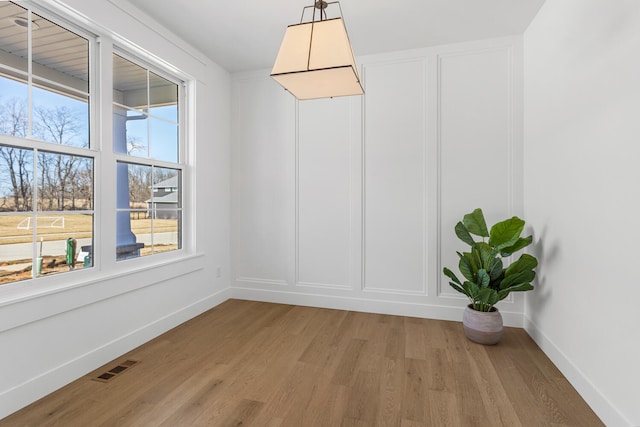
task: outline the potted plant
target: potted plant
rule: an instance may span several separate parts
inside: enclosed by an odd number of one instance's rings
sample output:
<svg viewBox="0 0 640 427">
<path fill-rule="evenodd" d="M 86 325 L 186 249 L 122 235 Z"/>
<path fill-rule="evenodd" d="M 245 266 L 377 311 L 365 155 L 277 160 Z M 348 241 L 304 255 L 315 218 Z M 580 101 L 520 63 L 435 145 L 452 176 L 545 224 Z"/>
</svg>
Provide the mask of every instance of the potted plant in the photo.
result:
<svg viewBox="0 0 640 427">
<path fill-rule="evenodd" d="M 476 209 L 471 213 L 464 215 L 463 220 L 456 224 L 455 231 L 458 238 L 470 246 L 470 252 L 457 253 L 459 257 L 459 271 L 466 280 L 462 281 L 449 269 L 445 267 L 442 272 L 451 280 L 450 285 L 457 291 L 466 295 L 472 302 L 466 307 L 463 317 L 463 324 L 466 336 L 474 342 L 490 345 L 499 342 L 503 329 L 502 318 L 495 304 L 508 296 L 511 292 L 533 290 L 531 283 L 535 277 L 534 269 L 539 263 L 534 256 L 523 253 L 520 257 L 505 268 L 503 260 L 532 243 L 532 235 L 524 238 L 520 236 L 526 222 L 516 216 L 497 223 L 488 230 L 482 209 Z M 480 240 L 476 241 L 473 236 L 479 236 Z"/>
</svg>

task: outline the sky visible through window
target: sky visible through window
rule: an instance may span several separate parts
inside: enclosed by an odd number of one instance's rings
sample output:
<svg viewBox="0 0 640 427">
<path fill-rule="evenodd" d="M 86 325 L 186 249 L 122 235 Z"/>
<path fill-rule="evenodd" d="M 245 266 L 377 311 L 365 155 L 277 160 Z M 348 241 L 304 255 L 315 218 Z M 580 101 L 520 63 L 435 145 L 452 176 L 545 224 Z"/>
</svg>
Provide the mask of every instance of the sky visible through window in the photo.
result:
<svg viewBox="0 0 640 427">
<path fill-rule="evenodd" d="M 35 87 L 32 92 L 33 112 L 33 124 L 32 137 L 56 144 L 61 144 L 79 147 L 88 147 L 89 139 L 89 123 L 88 103 L 47 90 Z M 0 129 L 2 133 L 20 137 L 27 137 L 28 119 L 28 88 L 26 84 L 9 78 L 0 77 Z M 0 197 L 8 195 L 11 191 L 11 184 L 1 179 L 0 184 Z"/>
<path fill-rule="evenodd" d="M 73 127 L 64 141 L 65 145 L 70 145 L 80 147 L 87 147 L 89 139 L 88 112 L 88 104 L 86 102 L 37 87 L 33 87 L 32 96 L 33 110 L 41 110 L 52 111 L 58 108 L 63 108 L 68 110 L 69 119 L 73 119 Z M 15 100 L 24 104 L 25 114 L 27 110 L 28 94 L 28 88 L 26 84 L 9 78 L 0 77 L 0 107 L 5 107 L 7 103 Z M 39 131 L 35 129 L 39 118 L 37 111 L 34 111 L 33 116 L 34 125 L 33 136 L 40 139 Z M 51 136 L 45 134 L 43 140 L 50 142 L 59 143 L 61 142 L 51 140 Z M 6 120 L 5 116 L 6 112 L 2 111 L 3 114 L 2 119 Z"/>
<path fill-rule="evenodd" d="M 177 105 L 168 105 L 166 106 L 153 107 L 149 109 L 149 116 L 143 119 L 137 120 L 128 120 L 126 124 L 127 142 L 129 154 L 133 156 L 148 158 L 177 163 L 178 161 L 178 146 Z M 139 111 L 133 110 L 127 110 L 127 117 L 141 117 L 142 115 Z"/>
<path fill-rule="evenodd" d="M 89 114 L 87 102 L 37 87 L 33 87 L 32 95 L 33 109 L 33 137 L 48 142 L 87 148 L 89 141 Z M 149 158 L 178 163 L 178 148 L 177 105 L 152 107 L 148 113 L 152 116 L 142 120 L 127 122 L 127 138 L 140 146 L 134 150 L 130 154 L 134 156 Z M 25 134 L 15 134 L 15 136 L 26 137 L 28 88 L 26 84 L 9 78 L 0 77 L 0 128 L 4 134 L 11 134 L 15 128 L 12 120 L 20 120 L 24 122 Z M 55 118 L 56 124 L 65 128 L 61 142 L 59 134 L 54 137 L 41 123 L 43 114 L 52 113 L 57 111 L 63 114 Z M 11 184 L 0 179 L 0 197 L 8 195 L 11 190 Z M 16 103 L 16 108 L 21 108 L 23 116 L 12 118 L 11 106 Z M 133 110 L 131 114 L 139 114 Z"/>
</svg>

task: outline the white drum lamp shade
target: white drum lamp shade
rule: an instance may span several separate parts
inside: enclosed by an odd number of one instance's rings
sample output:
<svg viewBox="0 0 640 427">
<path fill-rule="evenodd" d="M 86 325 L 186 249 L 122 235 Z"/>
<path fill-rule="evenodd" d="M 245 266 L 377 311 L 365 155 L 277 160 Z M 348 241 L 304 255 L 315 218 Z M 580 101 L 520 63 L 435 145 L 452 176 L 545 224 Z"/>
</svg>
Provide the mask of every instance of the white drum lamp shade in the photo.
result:
<svg viewBox="0 0 640 427">
<path fill-rule="evenodd" d="M 356 95 L 362 95 L 364 91 L 361 85 L 353 53 L 342 17 L 318 21 L 291 25 L 287 29 L 272 71 L 271 76 L 288 91 L 300 100 Z"/>
</svg>

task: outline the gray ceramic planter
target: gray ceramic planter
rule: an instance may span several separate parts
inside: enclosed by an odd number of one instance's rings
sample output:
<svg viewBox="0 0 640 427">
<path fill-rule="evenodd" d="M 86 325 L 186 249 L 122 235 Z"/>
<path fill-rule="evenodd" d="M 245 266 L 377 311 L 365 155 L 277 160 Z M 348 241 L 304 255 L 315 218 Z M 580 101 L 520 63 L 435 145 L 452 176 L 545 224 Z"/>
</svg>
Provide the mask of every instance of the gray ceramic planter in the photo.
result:
<svg viewBox="0 0 640 427">
<path fill-rule="evenodd" d="M 492 312 L 482 312 L 473 310 L 469 304 L 465 309 L 463 316 L 463 325 L 465 334 L 470 340 L 483 345 L 492 345 L 498 343 L 503 333 L 503 324 L 502 317 L 498 309 L 494 307 Z"/>
</svg>

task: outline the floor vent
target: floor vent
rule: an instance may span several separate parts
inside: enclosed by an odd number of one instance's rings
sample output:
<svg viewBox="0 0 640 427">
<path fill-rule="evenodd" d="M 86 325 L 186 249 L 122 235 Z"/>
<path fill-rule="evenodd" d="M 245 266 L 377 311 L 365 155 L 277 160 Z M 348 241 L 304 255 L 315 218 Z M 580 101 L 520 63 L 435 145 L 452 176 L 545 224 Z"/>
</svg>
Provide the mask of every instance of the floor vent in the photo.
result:
<svg viewBox="0 0 640 427">
<path fill-rule="evenodd" d="M 99 375 L 92 379 L 96 381 L 105 382 L 109 381 L 118 375 L 140 362 L 139 361 L 131 360 L 126 360 L 108 371 Z"/>
</svg>

